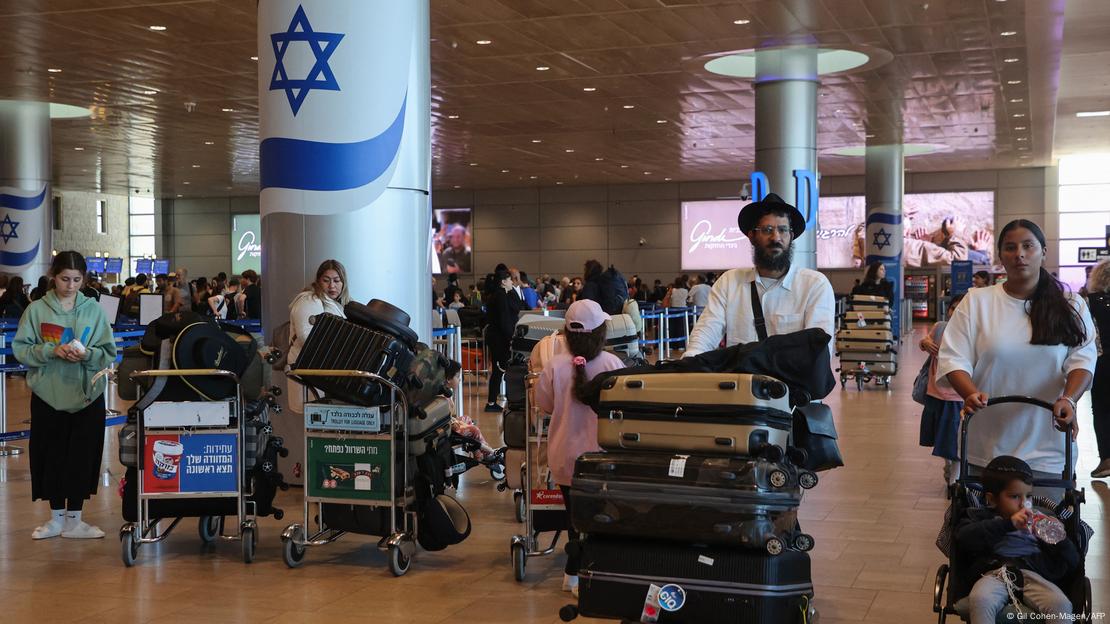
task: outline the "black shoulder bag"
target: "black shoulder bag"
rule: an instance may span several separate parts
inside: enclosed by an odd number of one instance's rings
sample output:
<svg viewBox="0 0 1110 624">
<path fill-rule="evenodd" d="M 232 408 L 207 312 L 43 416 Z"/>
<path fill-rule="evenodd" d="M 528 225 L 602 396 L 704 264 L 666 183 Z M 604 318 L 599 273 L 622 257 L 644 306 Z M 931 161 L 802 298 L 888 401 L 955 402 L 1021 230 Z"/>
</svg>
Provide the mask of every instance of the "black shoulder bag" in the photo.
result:
<svg viewBox="0 0 1110 624">
<path fill-rule="evenodd" d="M 826 404 L 811 402 L 795 408 L 793 414 L 792 439 L 794 447 L 806 451 L 806 458 L 803 467 L 816 472 L 833 469 L 844 465 L 837 441 L 837 434 L 831 410 Z M 759 341 L 764 341 L 768 337 L 765 319 L 755 279 L 751 283 L 751 302 L 755 327 Z"/>
</svg>

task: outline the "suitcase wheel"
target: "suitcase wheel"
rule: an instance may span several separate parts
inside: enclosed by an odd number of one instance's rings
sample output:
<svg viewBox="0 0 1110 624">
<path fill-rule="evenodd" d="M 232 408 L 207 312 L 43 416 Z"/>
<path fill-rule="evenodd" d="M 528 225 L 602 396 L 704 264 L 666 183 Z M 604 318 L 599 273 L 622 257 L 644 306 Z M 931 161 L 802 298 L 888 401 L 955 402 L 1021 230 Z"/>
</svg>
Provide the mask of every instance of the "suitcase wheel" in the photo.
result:
<svg viewBox="0 0 1110 624">
<path fill-rule="evenodd" d="M 804 489 L 811 489 L 817 485 L 818 481 L 818 477 L 815 473 L 808 471 L 803 471 L 799 476 L 799 485 Z"/>
<path fill-rule="evenodd" d="M 776 556 L 782 553 L 784 549 L 784 545 L 782 541 L 776 537 L 771 537 L 765 543 L 765 548 L 768 553 L 773 556 Z"/>
<path fill-rule="evenodd" d="M 799 551 L 804 552 L 810 551 L 814 547 L 815 542 L 812 536 L 804 533 L 799 533 L 794 539 L 794 548 Z"/>
<path fill-rule="evenodd" d="M 777 469 L 770 472 L 769 481 L 772 486 L 776 488 L 782 488 L 787 484 L 788 480 L 787 474 L 783 471 Z"/>
</svg>

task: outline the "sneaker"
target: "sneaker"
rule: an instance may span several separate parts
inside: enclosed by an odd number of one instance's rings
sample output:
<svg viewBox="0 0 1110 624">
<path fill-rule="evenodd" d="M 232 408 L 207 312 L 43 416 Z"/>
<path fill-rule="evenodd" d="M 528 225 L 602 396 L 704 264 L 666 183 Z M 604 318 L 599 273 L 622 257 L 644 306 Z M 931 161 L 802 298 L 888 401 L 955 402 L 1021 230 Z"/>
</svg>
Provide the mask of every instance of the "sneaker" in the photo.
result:
<svg viewBox="0 0 1110 624">
<path fill-rule="evenodd" d="M 1110 477 L 1110 459 L 1103 459 L 1091 473 L 1091 477 L 1101 479 Z"/>
<path fill-rule="evenodd" d="M 97 527 L 90 525 L 82 521 L 64 529 L 61 533 L 63 538 L 80 539 L 96 539 L 103 538 L 105 535 L 103 531 Z"/>
<path fill-rule="evenodd" d="M 46 539 L 56 537 L 62 534 L 64 525 L 63 520 L 59 518 L 53 518 L 32 532 L 32 539 L 37 540 Z"/>
<path fill-rule="evenodd" d="M 571 591 L 577 598 L 578 584 L 579 580 L 577 575 L 569 575 L 564 573 L 562 587 L 562 591 Z"/>
<path fill-rule="evenodd" d="M 502 408 L 496 402 L 490 402 L 492 403 L 487 403 L 483 412 L 498 413 L 502 412 Z"/>
</svg>

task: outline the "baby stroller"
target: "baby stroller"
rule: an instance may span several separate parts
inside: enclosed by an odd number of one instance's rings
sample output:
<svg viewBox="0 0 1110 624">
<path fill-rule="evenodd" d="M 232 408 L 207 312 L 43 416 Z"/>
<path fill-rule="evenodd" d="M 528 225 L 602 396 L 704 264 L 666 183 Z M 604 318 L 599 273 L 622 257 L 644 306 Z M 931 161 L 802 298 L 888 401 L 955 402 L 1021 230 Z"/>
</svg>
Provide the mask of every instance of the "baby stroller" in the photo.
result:
<svg viewBox="0 0 1110 624">
<path fill-rule="evenodd" d="M 938 622 L 943 624 L 949 614 L 958 615 L 964 622 L 968 621 L 968 596 L 976 580 L 960 573 L 969 567 L 955 545 L 955 529 L 967 509 L 986 505 L 981 480 L 968 474 L 967 433 L 973 414 L 969 414 L 962 421 L 960 442 L 960 471 L 937 543 L 938 548 L 949 558 L 949 562 L 938 567 L 934 588 L 934 612 L 939 614 Z M 1090 622 L 1092 611 L 1092 593 L 1090 581 L 1086 578 L 1084 560 L 1093 530 L 1080 519 L 1080 505 L 1085 502 L 1084 490 L 1076 488 L 1072 456 L 1072 440 L 1069 432 L 1064 432 L 1065 468 L 1060 479 L 1034 479 L 1033 484 L 1042 487 L 1065 488 L 1064 501 L 1055 501 L 1034 495 L 1034 508 L 1039 512 L 1059 518 L 1065 526 L 1068 539 L 1074 541 L 1081 556 L 1080 565 L 1071 578 L 1064 579 L 1060 587 L 1072 602 L 1075 621 Z M 1033 398 L 1016 396 L 990 398 L 988 406 L 1006 403 L 1025 403 L 1043 408 L 1051 412 L 1052 404 Z"/>
</svg>

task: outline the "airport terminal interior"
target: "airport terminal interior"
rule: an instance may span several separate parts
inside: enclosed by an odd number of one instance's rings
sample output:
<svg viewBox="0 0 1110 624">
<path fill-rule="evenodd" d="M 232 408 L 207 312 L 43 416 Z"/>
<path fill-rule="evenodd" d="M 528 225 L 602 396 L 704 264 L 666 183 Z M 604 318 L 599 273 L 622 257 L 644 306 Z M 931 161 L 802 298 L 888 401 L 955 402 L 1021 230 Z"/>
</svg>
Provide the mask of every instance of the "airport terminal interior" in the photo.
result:
<svg viewBox="0 0 1110 624">
<path fill-rule="evenodd" d="M 1110 326 L 1110 3 L 1106 0 L 0 0 L 0 354 L 0 622 L 194 623 L 658 622 L 804 624 L 1105 620 L 1110 604 L 1110 362 L 1103 348 Z"/>
</svg>

